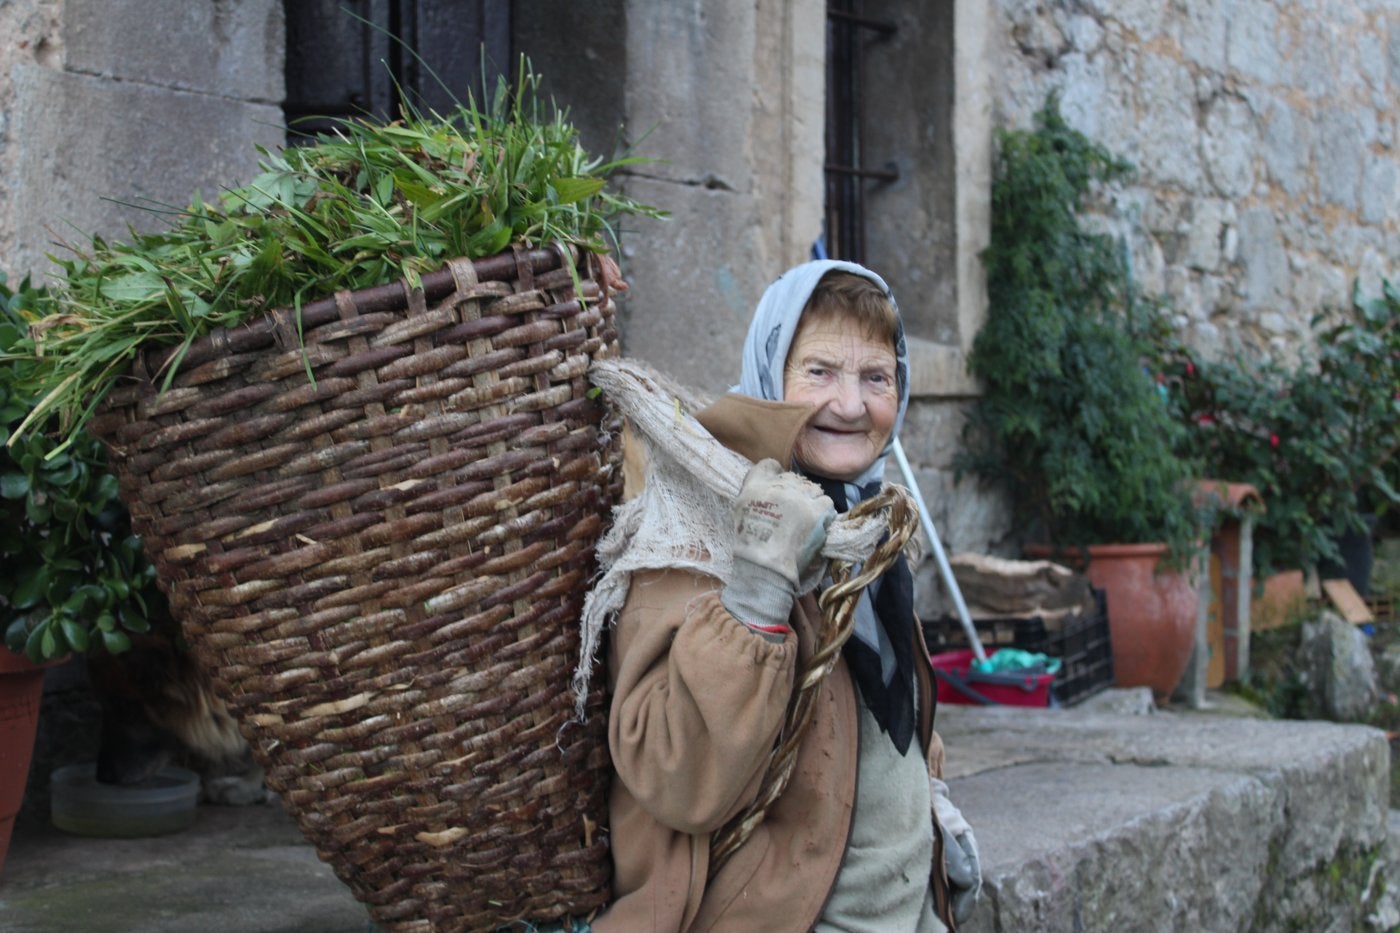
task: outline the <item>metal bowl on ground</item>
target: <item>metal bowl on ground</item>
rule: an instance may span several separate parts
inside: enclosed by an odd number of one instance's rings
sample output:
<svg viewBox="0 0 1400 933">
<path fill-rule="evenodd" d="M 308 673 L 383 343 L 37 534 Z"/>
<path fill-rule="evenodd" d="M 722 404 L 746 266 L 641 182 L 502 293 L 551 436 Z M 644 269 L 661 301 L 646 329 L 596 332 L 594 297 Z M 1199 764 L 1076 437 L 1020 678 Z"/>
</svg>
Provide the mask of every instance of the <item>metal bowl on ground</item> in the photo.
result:
<svg viewBox="0 0 1400 933">
<path fill-rule="evenodd" d="M 61 766 L 51 774 L 51 821 L 57 829 L 83 836 L 131 838 L 163 835 L 184 830 L 193 824 L 200 790 L 200 777 L 191 770 L 172 766 L 164 768 L 139 783 L 128 785 L 105 784 L 96 780 L 94 763 Z"/>
</svg>

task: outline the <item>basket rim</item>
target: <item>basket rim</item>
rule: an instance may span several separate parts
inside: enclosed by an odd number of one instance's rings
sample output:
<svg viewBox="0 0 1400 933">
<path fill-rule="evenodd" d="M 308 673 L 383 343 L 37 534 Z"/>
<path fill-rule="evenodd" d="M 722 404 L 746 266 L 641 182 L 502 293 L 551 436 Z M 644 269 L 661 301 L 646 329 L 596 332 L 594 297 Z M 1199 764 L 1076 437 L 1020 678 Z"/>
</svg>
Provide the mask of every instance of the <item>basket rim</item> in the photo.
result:
<svg viewBox="0 0 1400 933">
<path fill-rule="evenodd" d="M 201 364 L 223 355 L 257 348 L 271 343 L 291 308 L 278 307 L 269 309 L 244 323 L 231 327 L 214 329 L 194 339 L 181 356 L 181 345 L 152 347 L 138 353 L 130 371 L 151 381 L 150 374 L 159 373 L 174 360 L 181 369 Z M 420 275 L 422 296 L 429 303 L 440 301 L 460 285 L 451 267 L 458 262 L 471 262 L 478 281 L 509 281 L 518 270 L 539 274 L 563 267 L 566 248 L 576 257 L 576 250 L 559 243 L 547 247 L 508 250 L 491 256 L 468 260 L 464 257 L 447 260 L 439 269 Z M 351 290 L 344 289 L 300 305 L 300 327 L 316 327 L 336 321 L 341 314 L 337 295 L 353 295 L 358 312 L 365 314 L 388 310 L 400 305 L 411 291 L 404 277 L 392 281 Z"/>
</svg>

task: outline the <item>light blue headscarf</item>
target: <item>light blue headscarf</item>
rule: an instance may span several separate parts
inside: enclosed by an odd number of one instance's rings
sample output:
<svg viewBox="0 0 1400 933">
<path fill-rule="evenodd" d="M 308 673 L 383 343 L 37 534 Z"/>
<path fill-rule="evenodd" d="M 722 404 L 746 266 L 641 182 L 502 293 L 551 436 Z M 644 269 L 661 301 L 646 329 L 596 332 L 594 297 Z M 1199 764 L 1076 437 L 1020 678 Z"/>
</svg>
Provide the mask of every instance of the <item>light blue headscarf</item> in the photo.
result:
<svg viewBox="0 0 1400 933">
<path fill-rule="evenodd" d="M 854 480 L 843 484 L 847 507 L 877 493 L 884 477 L 885 461 L 902 426 L 909 400 L 909 369 L 907 347 L 898 307 L 887 284 L 875 273 L 856 263 L 834 260 L 815 260 L 789 269 L 766 290 L 757 307 L 744 344 L 740 382 L 730 391 L 772 401 L 783 401 L 785 363 L 803 311 L 822 277 L 832 271 L 848 272 L 866 278 L 879 287 L 895 310 L 896 382 L 900 401 L 890 439 L 873 463 Z M 844 651 L 870 708 L 901 754 L 910 746 L 913 724 L 913 684 L 907 626 L 912 624 L 912 605 L 905 605 L 910 584 L 909 572 L 901 557 L 893 572 L 902 581 L 885 593 L 902 592 L 893 622 L 900 643 L 897 649 L 887 630 L 892 620 L 882 622 L 876 609 L 885 577 L 867 586 L 856 606 L 853 636 Z"/>
<path fill-rule="evenodd" d="M 898 307 L 888 286 L 880 276 L 859 264 L 837 260 L 815 260 L 791 268 L 770 285 L 758 304 L 743 347 L 740 382 L 731 391 L 770 401 L 783 401 L 784 366 L 803 311 L 812 293 L 823 276 L 832 271 L 848 272 L 868 279 L 878 286 L 894 308 L 896 320 L 895 344 L 897 389 L 899 394 L 898 410 L 890 440 L 875 461 L 848 486 L 848 500 L 853 504 L 864 497 L 859 490 L 883 479 L 885 461 L 902 426 L 909 400 L 909 366 L 905 335 Z"/>
</svg>

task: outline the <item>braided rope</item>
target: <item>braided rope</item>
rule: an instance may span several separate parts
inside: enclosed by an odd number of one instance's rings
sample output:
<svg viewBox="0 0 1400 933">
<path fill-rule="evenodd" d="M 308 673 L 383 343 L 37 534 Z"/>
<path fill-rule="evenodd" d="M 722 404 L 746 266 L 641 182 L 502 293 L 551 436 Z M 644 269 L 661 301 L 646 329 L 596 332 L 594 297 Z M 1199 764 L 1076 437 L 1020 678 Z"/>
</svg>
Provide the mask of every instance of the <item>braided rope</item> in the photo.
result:
<svg viewBox="0 0 1400 933">
<path fill-rule="evenodd" d="M 885 510 L 890 533 L 874 550 L 858 575 L 851 577 L 853 563 L 834 560 L 830 568 L 834 583 L 817 598 L 823 621 L 815 650 L 805 665 L 787 711 L 780 741 L 772 752 L 756 799 L 711 836 L 709 878 L 714 878 L 733 853 L 744 844 L 786 787 L 796 764 L 797 753 L 811 723 L 819 688 L 835 667 L 842 648 L 854 630 L 855 608 L 864 589 L 888 570 L 918 528 L 917 513 L 911 494 L 903 487 L 886 484 L 878 495 L 862 501 L 847 513 L 848 518 L 859 518 Z"/>
</svg>

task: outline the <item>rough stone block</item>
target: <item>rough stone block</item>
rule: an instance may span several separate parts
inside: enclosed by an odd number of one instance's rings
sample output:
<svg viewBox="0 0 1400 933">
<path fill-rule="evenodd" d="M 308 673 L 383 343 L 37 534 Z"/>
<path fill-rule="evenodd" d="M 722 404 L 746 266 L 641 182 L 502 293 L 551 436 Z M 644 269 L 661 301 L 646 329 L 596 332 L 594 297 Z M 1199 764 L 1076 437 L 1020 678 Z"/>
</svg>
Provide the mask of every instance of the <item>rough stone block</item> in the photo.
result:
<svg viewBox="0 0 1400 933">
<path fill-rule="evenodd" d="M 757 225 L 751 199 L 701 187 L 640 178 L 629 181 L 627 195 L 671 211 L 671 221 L 634 220 L 623 238 L 622 269 L 632 288 L 620 302 L 620 330 L 623 353 L 651 362 L 676 381 L 712 393 L 723 392 L 738 380 L 741 347 L 753 311 L 764 289 L 784 267 L 763 238 L 766 231 Z M 744 257 L 743 263 L 732 263 L 732 257 Z"/>
<path fill-rule="evenodd" d="M 651 172 L 685 182 L 721 190 L 749 191 L 754 183 L 748 143 L 755 130 L 755 99 L 763 85 L 754 68 L 761 63 L 754 54 L 735 54 L 739 49 L 754 49 L 756 39 L 753 13 L 707 16 L 700 5 L 633 3 L 629 6 L 629 34 L 647 35 L 648 41 L 637 43 L 628 54 L 629 122 L 636 127 L 654 128 L 647 140 L 649 153 L 667 161 L 653 165 Z"/>
<path fill-rule="evenodd" d="M 127 5 L 126 15 L 113 15 L 113 4 L 102 0 L 69 0 L 64 5 L 63 18 L 66 66 L 69 70 L 214 95 L 218 97 L 280 103 L 285 92 L 281 65 L 285 55 L 285 36 L 282 4 L 276 0 L 149 0 L 139 5 Z"/>
<path fill-rule="evenodd" d="M 1262 872 L 1269 862 L 1268 840 L 1284 819 L 1262 785 L 1241 775 L 1225 782 L 1208 769 L 1161 767 L 1037 764 L 1016 769 L 1016 780 L 1040 785 L 1044 794 L 1029 799 L 1000 795 L 1005 811 L 992 827 L 974 822 L 995 907 L 995 925 L 967 925 L 966 930 L 1106 931 L 1225 930 L 1246 927 Z M 960 801 L 992 791 L 1005 772 L 980 776 L 955 790 Z M 1019 845 L 1008 853 L 998 847 L 1008 829 Z M 1016 826 L 1036 826 L 1034 841 Z"/>
<path fill-rule="evenodd" d="M 1165 713 L 1143 716 L 1001 707 L 944 707 L 939 709 L 939 728 L 946 748 L 951 795 L 978 835 L 986 884 L 984 900 L 964 930 L 979 933 L 1022 931 L 1115 931 L 1301 929 L 1363 929 L 1366 915 L 1388 915 L 1378 876 L 1393 871 L 1389 814 L 1389 749 L 1382 733 L 1369 727 Z"/>
<path fill-rule="evenodd" d="M 253 144 L 275 147 L 282 142 L 279 107 L 180 92 L 129 82 L 115 82 L 36 67 L 16 68 L 16 130 L 27 143 L 19 149 L 13 204 L 18 249 L 7 259 L 15 271 L 52 272 L 44 253 L 56 251 L 51 241 L 81 241 L 93 234 L 124 239 L 128 223 L 140 230 L 154 229 L 165 219 L 148 208 L 185 207 L 197 190 L 207 197 L 216 196 L 220 188 L 243 184 L 256 174 L 258 156 Z"/>
</svg>

